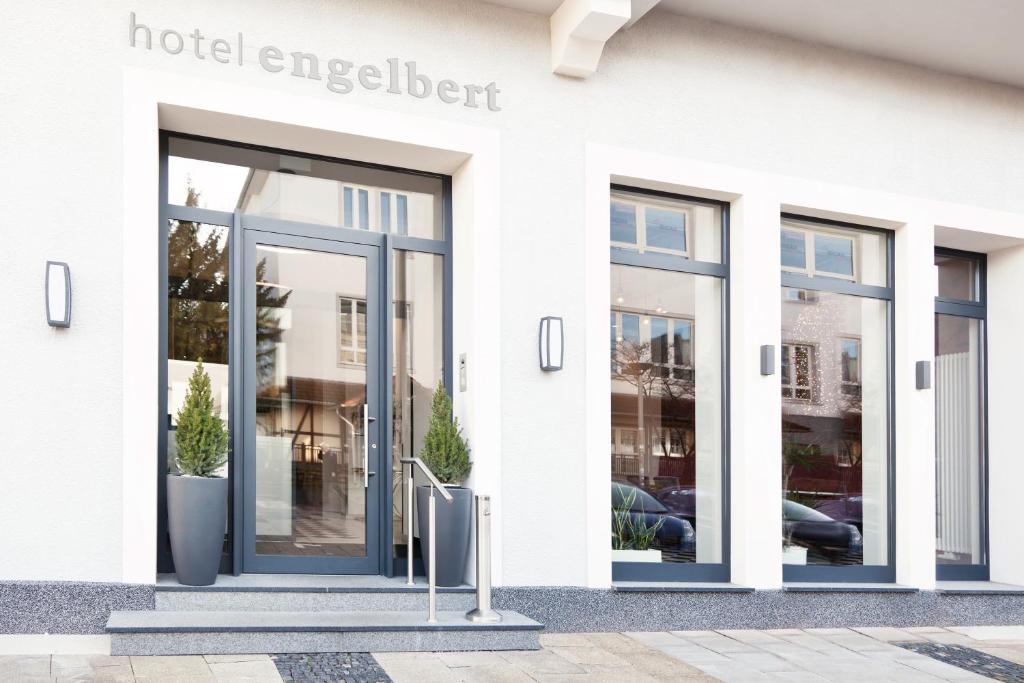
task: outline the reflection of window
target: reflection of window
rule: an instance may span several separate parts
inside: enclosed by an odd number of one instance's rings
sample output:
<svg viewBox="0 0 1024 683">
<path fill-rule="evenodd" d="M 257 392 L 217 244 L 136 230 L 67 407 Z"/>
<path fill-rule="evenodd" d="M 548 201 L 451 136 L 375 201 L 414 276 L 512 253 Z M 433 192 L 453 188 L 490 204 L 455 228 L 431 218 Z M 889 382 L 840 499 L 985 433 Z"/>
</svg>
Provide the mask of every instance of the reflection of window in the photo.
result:
<svg viewBox="0 0 1024 683">
<path fill-rule="evenodd" d="M 811 379 L 812 375 L 813 347 L 805 344 L 783 344 L 781 356 L 782 360 L 781 371 L 782 397 L 809 402 L 812 398 L 812 388 Z"/>
<path fill-rule="evenodd" d="M 853 238 L 842 234 L 829 232 L 822 230 L 812 230 L 784 225 L 781 231 L 781 261 L 783 270 L 813 276 L 855 280 L 855 247 Z"/>
<path fill-rule="evenodd" d="M 338 296 L 338 364 L 366 364 L 366 304 L 364 300 Z"/>
<path fill-rule="evenodd" d="M 641 252 L 659 252 L 688 257 L 687 228 L 687 210 L 667 203 L 663 204 L 645 203 L 615 197 L 610 204 L 611 236 L 612 246 Z"/>
<path fill-rule="evenodd" d="M 813 303 L 819 301 L 818 292 L 813 290 L 794 288 L 785 288 L 783 291 L 784 298 L 786 301 L 802 303 Z"/>
<path fill-rule="evenodd" d="M 658 429 L 655 433 L 652 454 L 658 457 L 667 456 L 673 458 L 679 458 L 683 457 L 683 435 L 679 430 L 673 429 Z"/>
<path fill-rule="evenodd" d="M 851 339 L 840 339 L 841 351 L 841 390 L 844 395 L 857 397 L 861 395 L 860 344 L 859 340 Z"/>
<path fill-rule="evenodd" d="M 649 362 L 652 376 L 693 381 L 693 321 L 617 311 L 611 311 L 611 342 L 613 358 L 612 371 L 616 374 L 635 372 L 637 370 L 624 367 L 633 364 L 635 369 Z"/>
<path fill-rule="evenodd" d="M 381 232 L 408 235 L 408 195 L 376 188 L 344 184 L 342 192 L 342 223 L 344 227 L 368 230 L 373 226 Z M 377 197 L 376 201 L 370 201 L 373 194 Z"/>
<path fill-rule="evenodd" d="M 613 453 L 620 455 L 632 455 L 636 453 L 637 439 L 637 429 L 614 428 L 612 431 L 613 444 Z"/>
</svg>

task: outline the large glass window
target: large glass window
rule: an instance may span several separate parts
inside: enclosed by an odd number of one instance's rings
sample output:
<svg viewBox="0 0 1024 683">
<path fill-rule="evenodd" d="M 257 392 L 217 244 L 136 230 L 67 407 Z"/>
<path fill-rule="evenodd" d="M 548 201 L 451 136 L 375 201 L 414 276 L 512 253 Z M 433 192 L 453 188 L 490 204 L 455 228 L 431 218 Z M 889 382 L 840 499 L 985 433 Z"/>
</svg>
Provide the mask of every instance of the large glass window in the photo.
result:
<svg viewBox="0 0 1024 683">
<path fill-rule="evenodd" d="M 781 370 L 782 419 L 783 553 L 786 580 L 842 579 L 880 580 L 888 578 L 892 565 L 890 550 L 890 446 L 889 307 L 887 234 L 831 224 L 820 226 L 805 220 L 784 220 L 781 231 L 783 268 Z"/>
<path fill-rule="evenodd" d="M 444 317 L 444 288 L 443 259 L 442 255 L 395 250 L 393 276 L 393 337 L 392 394 L 393 398 L 392 443 L 393 534 L 396 557 L 405 559 L 407 496 L 400 458 L 418 456 L 428 427 L 433 390 L 444 377 L 443 321 Z M 419 558 L 419 547 L 414 547 L 414 553 Z"/>
<path fill-rule="evenodd" d="M 686 272 L 695 256 L 711 262 L 720 261 L 723 207 L 667 197 L 613 192 L 611 202 L 611 288 L 610 292 L 612 529 L 613 575 L 618 579 L 726 579 L 723 492 L 723 329 L 724 267 L 718 276 Z M 658 256 L 651 264 L 618 255 L 630 251 Z M 665 264 L 663 255 L 680 257 Z"/>
<path fill-rule="evenodd" d="M 188 187 L 194 194 L 194 206 L 219 211 L 240 211 L 249 215 L 434 239 L 443 239 L 442 203 L 442 183 L 438 177 L 405 173 L 354 164 L 237 146 L 231 146 L 187 138 L 171 137 L 168 142 L 168 182 L 169 204 L 186 205 Z"/>
<path fill-rule="evenodd" d="M 983 261 L 981 256 L 955 255 L 940 251 L 935 255 L 938 274 L 938 297 L 936 301 L 935 332 L 936 476 L 936 500 L 937 504 L 936 547 L 937 576 L 941 579 L 987 579 L 986 514 L 985 498 L 986 484 L 985 383 L 985 303 L 981 295 Z"/>
</svg>

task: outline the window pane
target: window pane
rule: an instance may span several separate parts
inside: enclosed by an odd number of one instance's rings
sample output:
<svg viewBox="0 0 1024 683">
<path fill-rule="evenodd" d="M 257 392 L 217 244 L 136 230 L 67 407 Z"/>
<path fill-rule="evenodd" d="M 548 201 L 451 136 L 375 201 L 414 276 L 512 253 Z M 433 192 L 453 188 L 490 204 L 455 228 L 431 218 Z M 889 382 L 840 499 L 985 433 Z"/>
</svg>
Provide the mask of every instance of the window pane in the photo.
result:
<svg viewBox="0 0 1024 683">
<path fill-rule="evenodd" d="M 380 226 L 382 232 L 391 232 L 391 193 L 385 192 L 380 192 Z"/>
<path fill-rule="evenodd" d="M 818 234 L 814 236 L 815 254 L 815 271 L 819 273 L 830 273 L 853 276 L 853 241 L 849 238 Z"/>
<path fill-rule="evenodd" d="M 171 136 L 168 142 L 168 196 L 171 204 L 195 206 L 224 211 L 241 210 L 245 214 L 324 225 L 384 231 L 383 214 L 372 216 L 371 207 L 380 207 L 383 194 L 397 194 L 398 233 L 429 239 L 443 239 L 442 214 L 442 182 L 440 178 L 365 167 L 358 165 L 181 138 Z M 193 204 L 189 204 L 188 187 L 194 190 Z"/>
<path fill-rule="evenodd" d="M 936 255 L 935 262 L 938 272 L 938 296 L 942 298 L 970 301 L 980 301 L 977 284 L 978 270 L 978 261 L 973 259 Z"/>
<path fill-rule="evenodd" d="M 611 412 L 612 416 L 612 482 L 613 510 L 613 560 L 673 563 L 718 563 L 722 561 L 722 352 L 721 279 L 653 269 L 611 265 L 611 319 L 621 321 L 621 331 L 612 350 Z"/>
<path fill-rule="evenodd" d="M 613 201 L 611 204 L 611 241 L 615 242 L 631 244 L 636 244 L 637 240 L 636 221 L 636 210 L 633 205 Z"/>
<path fill-rule="evenodd" d="M 782 221 L 781 234 L 781 265 L 783 269 L 797 269 L 812 277 L 838 278 L 872 286 L 888 286 L 888 233 L 874 230 L 841 227 L 830 224 L 815 223 L 811 219 L 787 218 Z M 811 254 L 806 253 L 806 239 L 813 240 Z M 800 296 L 793 292 L 792 297 Z"/>
<path fill-rule="evenodd" d="M 170 472 L 178 473 L 176 438 L 177 416 L 184 403 L 191 376 L 200 358 L 210 378 L 213 410 L 226 424 L 229 419 L 229 352 L 230 344 L 229 311 L 229 228 L 185 221 L 169 220 L 168 224 L 167 317 L 167 452 L 167 464 Z M 227 477 L 229 465 L 225 464 L 217 474 Z M 165 537 L 160 543 L 169 543 Z"/>
<path fill-rule="evenodd" d="M 985 518 L 983 498 L 985 484 L 983 415 L 984 411 L 983 342 L 982 322 L 976 319 L 936 314 L 935 385 L 936 418 L 937 564 L 986 564 L 983 529 Z"/>
<path fill-rule="evenodd" d="M 396 557 L 404 558 L 406 540 L 405 517 L 407 496 L 400 459 L 418 455 L 428 426 L 433 390 L 444 377 L 443 324 L 444 290 L 443 257 L 439 255 L 394 250 L 393 307 L 393 442 L 392 446 L 393 534 Z M 414 543 L 414 554 L 419 555 L 418 545 Z"/>
<path fill-rule="evenodd" d="M 781 260 L 783 267 L 806 269 L 807 266 L 806 261 L 806 242 L 804 233 L 796 231 L 781 230 Z"/>
<path fill-rule="evenodd" d="M 652 207 L 646 207 L 645 212 L 646 238 L 647 248 L 669 249 L 681 252 L 686 252 L 685 213 Z"/>
<path fill-rule="evenodd" d="M 784 290 L 782 296 L 782 341 L 783 345 L 782 392 L 783 525 L 784 562 L 791 564 L 840 565 L 887 565 L 889 536 L 888 501 L 888 301 L 822 292 L 815 301 L 794 301 Z M 857 391 L 848 389 L 855 380 Z"/>
<path fill-rule="evenodd" d="M 638 251 L 652 250 L 662 254 L 669 250 L 677 253 L 679 257 L 715 263 L 722 263 L 722 211 L 720 206 L 679 199 L 652 196 L 639 191 L 614 191 L 611 200 L 611 240 L 614 247 L 625 248 L 623 244 L 636 245 Z M 643 211 L 644 221 L 642 235 L 637 232 L 638 211 Z"/>
</svg>

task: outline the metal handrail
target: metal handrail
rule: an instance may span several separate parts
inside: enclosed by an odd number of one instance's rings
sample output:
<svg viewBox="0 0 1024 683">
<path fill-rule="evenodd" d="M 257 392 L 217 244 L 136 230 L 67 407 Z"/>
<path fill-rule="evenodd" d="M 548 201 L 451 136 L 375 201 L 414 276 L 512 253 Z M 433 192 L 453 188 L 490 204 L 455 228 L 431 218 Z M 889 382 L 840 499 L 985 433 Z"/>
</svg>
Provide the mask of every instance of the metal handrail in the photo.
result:
<svg viewBox="0 0 1024 683">
<path fill-rule="evenodd" d="M 410 465 L 408 481 L 407 540 L 407 585 L 414 585 L 413 572 L 413 517 L 414 495 L 414 467 L 419 467 L 430 483 L 430 495 L 428 507 L 428 531 L 429 537 L 428 556 L 428 623 L 436 623 L 436 530 L 435 489 L 439 490 L 443 498 L 450 504 L 454 501 L 452 496 L 425 463 L 418 457 L 400 458 L 401 463 Z"/>
</svg>

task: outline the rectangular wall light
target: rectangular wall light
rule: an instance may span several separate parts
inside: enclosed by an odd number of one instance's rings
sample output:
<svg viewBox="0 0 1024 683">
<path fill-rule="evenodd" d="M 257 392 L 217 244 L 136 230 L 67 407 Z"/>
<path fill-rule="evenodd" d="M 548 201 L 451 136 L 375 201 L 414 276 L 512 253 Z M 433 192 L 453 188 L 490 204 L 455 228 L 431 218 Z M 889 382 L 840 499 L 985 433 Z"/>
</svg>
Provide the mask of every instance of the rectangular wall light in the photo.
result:
<svg viewBox="0 0 1024 683">
<path fill-rule="evenodd" d="M 70 273 L 68 263 L 47 261 L 46 266 L 45 291 L 47 321 L 50 326 L 65 328 L 70 327 L 71 311 L 71 290 Z"/>
<path fill-rule="evenodd" d="M 539 347 L 540 369 L 546 372 L 560 371 L 563 367 L 564 345 L 564 329 L 562 317 L 541 317 L 539 332 Z"/>
</svg>

